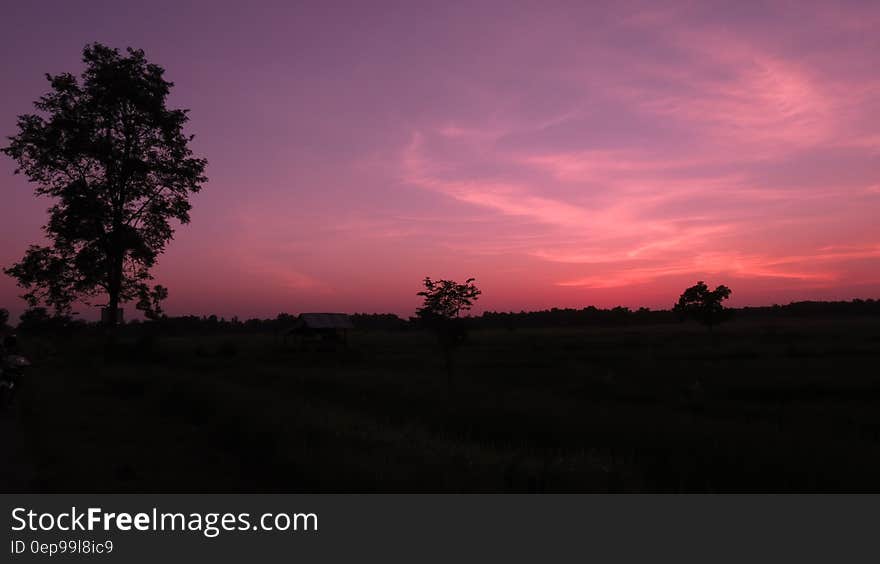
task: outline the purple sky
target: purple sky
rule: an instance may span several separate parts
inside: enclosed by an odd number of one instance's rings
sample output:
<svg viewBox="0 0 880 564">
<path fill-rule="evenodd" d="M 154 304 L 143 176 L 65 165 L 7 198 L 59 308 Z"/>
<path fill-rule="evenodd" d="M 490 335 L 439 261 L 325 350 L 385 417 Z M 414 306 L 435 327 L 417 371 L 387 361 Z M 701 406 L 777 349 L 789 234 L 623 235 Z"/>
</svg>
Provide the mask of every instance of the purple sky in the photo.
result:
<svg viewBox="0 0 880 564">
<path fill-rule="evenodd" d="M 156 271 L 156 281 L 170 287 L 169 312 L 249 317 L 301 311 L 390 311 L 411 315 L 422 277 L 476 277 L 484 293 L 479 308 L 497 310 L 618 305 L 669 307 L 683 288 L 699 279 L 732 286 L 734 305 L 880 296 L 880 33 L 880 3 L 612 2 L 337 3 L 333 2 L 8 2 L 0 20 L 2 83 L 0 135 L 14 134 L 16 120 L 47 87 L 43 73 L 80 72 L 81 49 L 91 41 L 142 48 L 175 84 L 171 105 L 190 108 L 195 151 L 209 160 L 209 183 L 195 199 L 191 225 L 181 228 Z M 0 264 L 9 265 L 39 238 L 48 202 L 34 199 L 25 178 L 12 175 L 13 161 L 0 158 Z M 0 307 L 21 311 L 14 281 L 0 274 Z"/>
</svg>

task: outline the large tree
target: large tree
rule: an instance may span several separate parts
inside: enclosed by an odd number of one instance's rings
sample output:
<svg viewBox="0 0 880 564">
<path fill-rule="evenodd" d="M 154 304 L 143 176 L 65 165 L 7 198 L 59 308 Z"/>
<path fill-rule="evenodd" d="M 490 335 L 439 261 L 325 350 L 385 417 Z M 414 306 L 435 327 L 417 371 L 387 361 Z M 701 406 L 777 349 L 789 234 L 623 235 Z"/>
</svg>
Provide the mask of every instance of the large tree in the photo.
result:
<svg viewBox="0 0 880 564">
<path fill-rule="evenodd" d="M 23 297 L 33 306 L 41 302 L 61 313 L 69 311 L 73 302 L 106 295 L 110 324 L 116 324 L 119 304 L 138 298 L 150 300 L 150 270 L 173 236 L 173 222 L 189 223 L 190 194 L 198 192 L 205 181 L 206 160 L 194 157 L 189 145 L 193 137 L 184 133 L 188 110 L 166 108 L 166 101 L 173 83 L 164 79 L 164 69 L 147 61 L 142 50 L 129 49 L 124 53 L 97 43 L 86 46 L 82 56 L 86 67 L 79 78 L 70 73 L 47 76 L 51 89 L 34 103 L 38 113 L 18 116 L 18 133 L 2 151 L 17 161 L 16 173 L 22 173 L 36 185 L 35 195 L 52 197 L 48 223 L 43 228 L 50 244 L 30 246 L 22 260 L 5 270 L 27 291 Z"/>
</svg>

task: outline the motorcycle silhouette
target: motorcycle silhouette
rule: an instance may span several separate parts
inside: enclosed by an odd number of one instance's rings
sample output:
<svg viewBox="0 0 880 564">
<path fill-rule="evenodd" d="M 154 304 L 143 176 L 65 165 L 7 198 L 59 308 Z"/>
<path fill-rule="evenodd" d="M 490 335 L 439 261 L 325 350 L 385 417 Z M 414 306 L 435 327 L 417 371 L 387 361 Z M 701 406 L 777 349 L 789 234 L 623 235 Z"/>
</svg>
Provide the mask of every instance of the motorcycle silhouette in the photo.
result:
<svg viewBox="0 0 880 564">
<path fill-rule="evenodd" d="M 26 357 L 12 353 L 17 349 L 15 336 L 7 336 L 0 347 L 0 410 L 4 410 L 12 404 L 16 395 L 20 390 L 23 383 L 23 378 L 25 371 L 32 365 Z"/>
</svg>

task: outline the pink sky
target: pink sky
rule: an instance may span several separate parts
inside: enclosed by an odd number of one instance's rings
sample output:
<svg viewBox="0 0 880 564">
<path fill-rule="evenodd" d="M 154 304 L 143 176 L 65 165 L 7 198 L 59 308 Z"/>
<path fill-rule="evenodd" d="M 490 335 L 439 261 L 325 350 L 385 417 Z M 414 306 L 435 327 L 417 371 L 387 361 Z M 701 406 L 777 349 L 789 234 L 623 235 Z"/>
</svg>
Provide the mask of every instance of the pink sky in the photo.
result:
<svg viewBox="0 0 880 564">
<path fill-rule="evenodd" d="M 880 3 L 734 2 L 504 2 L 459 3 L 205 2 L 13 3 L 4 7 L 0 30 L 2 77 L 0 135 L 13 135 L 16 120 L 47 87 L 44 72 L 80 71 L 80 49 L 90 41 L 143 48 L 175 84 L 172 105 L 190 108 L 195 151 L 209 160 L 209 182 L 195 199 L 191 225 L 181 228 L 155 272 L 157 281 L 170 287 L 168 312 L 248 317 L 307 311 L 387 311 L 411 315 L 422 277 L 476 278 L 484 293 L 477 311 L 596 306 L 669 307 L 684 287 L 700 279 L 733 288 L 732 305 L 757 305 L 801 300 L 880 297 L 880 38 Z M 0 265 L 10 265 L 39 237 L 48 201 L 36 200 L 9 158 L 0 158 Z M 14 281 L 0 274 L 0 307 L 21 312 Z"/>
</svg>

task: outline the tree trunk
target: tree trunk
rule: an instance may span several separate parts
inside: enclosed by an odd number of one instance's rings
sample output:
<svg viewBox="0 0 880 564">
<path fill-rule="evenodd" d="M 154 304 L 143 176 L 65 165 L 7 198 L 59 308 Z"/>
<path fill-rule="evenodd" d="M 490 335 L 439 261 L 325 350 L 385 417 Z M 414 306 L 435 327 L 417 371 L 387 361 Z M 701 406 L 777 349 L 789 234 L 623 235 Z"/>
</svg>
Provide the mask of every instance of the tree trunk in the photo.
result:
<svg viewBox="0 0 880 564">
<path fill-rule="evenodd" d="M 455 399 L 455 389 L 454 366 L 454 357 L 453 348 L 447 346 L 445 349 L 445 354 L 447 377 L 447 390 L 450 403 Z"/>
<path fill-rule="evenodd" d="M 106 325 L 112 328 L 117 326 L 119 323 L 118 313 L 119 309 L 122 283 L 123 255 L 117 257 L 113 257 L 111 264 L 110 278 L 108 286 L 108 313 L 106 321 Z"/>
<path fill-rule="evenodd" d="M 109 298 L 108 308 L 108 312 L 106 320 L 106 324 L 111 327 L 115 327 L 118 323 L 119 292 L 111 290 Z"/>
<path fill-rule="evenodd" d="M 714 348 L 717 344 L 718 339 L 714 329 L 714 323 L 710 323 L 708 326 L 708 333 L 710 344 Z"/>
</svg>

